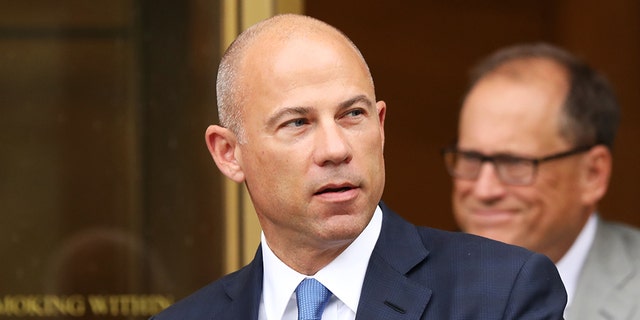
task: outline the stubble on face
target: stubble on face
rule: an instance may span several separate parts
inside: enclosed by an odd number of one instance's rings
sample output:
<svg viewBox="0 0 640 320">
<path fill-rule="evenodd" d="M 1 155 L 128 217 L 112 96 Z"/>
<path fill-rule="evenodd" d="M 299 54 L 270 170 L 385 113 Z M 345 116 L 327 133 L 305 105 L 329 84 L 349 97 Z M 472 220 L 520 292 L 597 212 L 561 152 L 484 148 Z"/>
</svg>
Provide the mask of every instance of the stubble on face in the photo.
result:
<svg viewBox="0 0 640 320">
<path fill-rule="evenodd" d="M 372 86 L 368 78 L 368 72 L 344 39 L 332 31 L 327 34 L 311 34 L 302 39 L 290 38 L 283 42 L 275 42 L 266 37 L 262 46 L 254 46 L 255 55 L 247 54 L 245 72 L 251 72 L 251 81 L 247 83 L 246 91 L 251 93 L 245 100 L 247 104 L 243 120 L 247 128 L 247 143 L 238 146 L 239 157 L 245 172 L 246 184 L 270 247 L 278 257 L 294 269 L 308 274 L 324 266 L 347 247 L 367 225 L 381 196 L 384 183 L 384 164 L 382 158 L 382 131 Z M 369 110 L 361 131 L 355 135 L 343 125 L 335 125 L 351 113 L 351 105 L 341 109 L 335 106 L 363 94 L 370 100 Z M 326 125 L 331 135 L 338 135 L 345 146 L 345 160 L 339 161 L 328 154 L 325 163 L 318 159 L 318 148 L 328 148 L 321 143 L 323 136 L 314 136 Z M 277 120 L 273 126 L 269 120 L 282 106 L 306 109 L 291 119 L 301 119 L 301 129 L 282 125 Z M 308 125 L 312 129 L 308 135 L 295 133 Z M 296 139 L 287 139 L 289 130 L 298 135 Z M 347 197 L 353 193 L 353 199 L 341 201 L 339 197 Z M 326 54 L 315 56 L 323 50 Z"/>
</svg>

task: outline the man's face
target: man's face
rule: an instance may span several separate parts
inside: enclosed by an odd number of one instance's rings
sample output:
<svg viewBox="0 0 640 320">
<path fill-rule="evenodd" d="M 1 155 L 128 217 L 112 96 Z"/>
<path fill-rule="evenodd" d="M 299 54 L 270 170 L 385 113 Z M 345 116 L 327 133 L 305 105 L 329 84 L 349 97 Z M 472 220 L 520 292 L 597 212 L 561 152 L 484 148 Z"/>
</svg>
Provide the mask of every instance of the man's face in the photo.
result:
<svg viewBox="0 0 640 320">
<path fill-rule="evenodd" d="M 477 181 L 454 179 L 453 205 L 456 220 L 463 231 L 518 245 L 546 254 L 554 260 L 559 259 L 569 247 L 579 232 L 587 216 L 580 195 L 579 173 L 581 169 L 581 154 L 540 164 L 534 183 L 527 186 L 511 186 L 500 181 L 492 164 L 485 161 Z M 490 75 L 479 82 L 465 100 L 460 119 L 458 148 L 475 151 L 486 155 L 503 154 L 537 158 L 568 150 L 574 147 L 565 141 L 559 134 L 560 109 L 568 89 L 564 74 L 544 63 L 540 73 L 526 79 L 513 79 L 503 75 Z"/>
<path fill-rule="evenodd" d="M 247 187 L 270 245 L 277 246 L 292 241 L 303 247 L 349 243 L 366 227 L 382 194 L 385 179 L 383 155 L 385 103 L 376 103 L 373 86 L 369 79 L 368 72 L 353 50 L 343 41 L 325 39 L 322 43 L 300 40 L 293 40 L 272 45 L 264 44 L 255 49 L 269 54 L 249 51 L 242 72 L 250 78 L 246 81 L 243 122 L 246 132 L 246 142 L 237 146 L 236 154 L 244 174 Z"/>
</svg>

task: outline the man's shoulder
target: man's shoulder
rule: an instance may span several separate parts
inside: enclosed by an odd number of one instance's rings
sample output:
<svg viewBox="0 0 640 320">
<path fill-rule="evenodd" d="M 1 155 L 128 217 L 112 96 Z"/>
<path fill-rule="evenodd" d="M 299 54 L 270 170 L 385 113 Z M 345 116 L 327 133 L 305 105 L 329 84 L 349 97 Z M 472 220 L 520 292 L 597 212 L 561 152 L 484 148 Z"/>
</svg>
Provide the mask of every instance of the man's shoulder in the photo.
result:
<svg viewBox="0 0 640 320">
<path fill-rule="evenodd" d="M 601 220 L 601 228 L 604 230 L 612 231 L 620 234 L 624 237 L 629 237 L 635 241 L 639 241 L 636 239 L 640 239 L 640 228 L 635 227 L 624 223 L 613 221 L 605 220 Z"/>
<path fill-rule="evenodd" d="M 489 312 L 493 312 L 498 309 L 505 318 L 523 318 L 521 311 L 534 305 L 539 306 L 536 312 L 542 312 L 532 318 L 559 318 L 566 303 L 566 293 L 556 267 L 548 257 L 517 246 L 462 232 L 449 231 L 416 226 L 417 231 L 428 253 L 424 263 L 412 269 L 410 278 L 422 283 L 432 289 L 443 301 L 473 301 L 468 304 Z M 456 310 L 455 313 L 466 311 Z"/>
<path fill-rule="evenodd" d="M 521 247 L 475 235 L 461 232 L 441 230 L 425 227 L 416 227 L 425 247 L 429 251 L 428 258 L 430 268 L 441 270 L 446 269 L 450 270 L 447 277 L 454 278 L 468 278 L 469 274 L 475 275 L 477 279 L 491 279 L 496 283 L 509 283 L 522 275 L 523 270 L 528 273 L 533 267 L 538 275 L 543 275 L 549 278 L 560 278 L 554 263 L 546 256 Z"/>
<path fill-rule="evenodd" d="M 225 278 L 220 278 L 222 279 L 212 282 L 178 301 L 151 319 L 159 320 L 180 319 L 203 319 L 211 317 L 219 307 L 221 302 L 229 299 L 225 293 L 222 284 Z"/>
<path fill-rule="evenodd" d="M 535 253 L 525 248 L 505 243 L 495 240 L 472 234 L 456 231 L 449 231 L 427 227 L 417 226 L 416 227 L 426 247 L 432 247 L 437 250 L 452 250 L 456 251 L 463 247 L 469 250 L 489 250 L 491 255 L 500 256 L 517 256 L 525 259 Z"/>
<path fill-rule="evenodd" d="M 382 229 L 389 233 L 402 233 L 405 235 L 389 237 L 388 241 L 415 241 L 407 237 L 414 232 L 409 230 L 414 229 L 424 247 L 429 253 L 429 259 L 433 261 L 435 257 L 443 257 L 445 264 L 447 259 L 452 259 L 461 258 L 466 260 L 473 259 L 489 259 L 498 262 L 498 259 L 508 259 L 514 261 L 525 261 L 538 254 L 524 248 L 475 235 L 458 231 L 451 231 L 416 225 L 407 221 L 387 207 L 382 203 L 383 210 L 388 225 Z"/>
<path fill-rule="evenodd" d="M 215 315 L 225 313 L 227 306 L 232 302 L 233 286 L 246 277 L 247 267 L 245 267 L 208 284 L 178 301 L 152 318 L 150 320 L 191 319 L 205 319 L 216 318 Z"/>
<path fill-rule="evenodd" d="M 629 225 L 618 222 L 601 220 L 595 240 L 596 242 L 593 247 L 599 250 L 613 247 L 614 246 L 620 248 L 632 259 L 640 262 L 640 229 Z"/>
</svg>

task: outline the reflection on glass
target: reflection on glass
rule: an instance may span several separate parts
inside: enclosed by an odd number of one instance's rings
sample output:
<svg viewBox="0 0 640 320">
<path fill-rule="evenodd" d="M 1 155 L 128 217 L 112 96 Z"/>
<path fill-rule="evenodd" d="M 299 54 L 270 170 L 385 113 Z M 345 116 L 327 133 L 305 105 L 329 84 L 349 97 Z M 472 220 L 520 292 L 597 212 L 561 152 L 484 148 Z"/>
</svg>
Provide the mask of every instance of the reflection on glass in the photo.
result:
<svg viewBox="0 0 640 320">
<path fill-rule="evenodd" d="M 46 1 L 0 1 L 0 106 L 0 118 L 2 155 L 0 162 L 0 199 L 3 221 L 0 225 L 0 251 L 4 255 L 0 267 L 0 319 L 94 319 L 97 315 L 107 319 L 144 319 L 207 282 L 220 276 L 222 247 L 220 182 L 202 140 L 205 127 L 215 120 L 215 93 L 212 86 L 218 51 L 217 35 L 218 3 L 198 1 L 159 3 L 148 0 Z"/>
</svg>

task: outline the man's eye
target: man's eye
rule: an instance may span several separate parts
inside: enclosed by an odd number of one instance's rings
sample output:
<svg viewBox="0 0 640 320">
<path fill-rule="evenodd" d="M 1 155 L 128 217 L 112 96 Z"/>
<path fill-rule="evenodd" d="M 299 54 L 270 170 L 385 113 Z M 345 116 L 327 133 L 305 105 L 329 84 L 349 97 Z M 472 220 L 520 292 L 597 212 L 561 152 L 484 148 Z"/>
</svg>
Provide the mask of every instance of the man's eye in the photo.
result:
<svg viewBox="0 0 640 320">
<path fill-rule="evenodd" d="M 345 115 L 350 116 L 354 117 L 357 116 L 364 114 L 364 111 L 360 109 L 353 109 L 355 110 L 351 110 Z"/>
<path fill-rule="evenodd" d="M 296 127 L 300 127 L 306 124 L 307 122 L 307 120 L 305 119 L 299 118 L 301 119 L 295 119 L 290 121 L 285 124 L 285 126 Z"/>
</svg>

